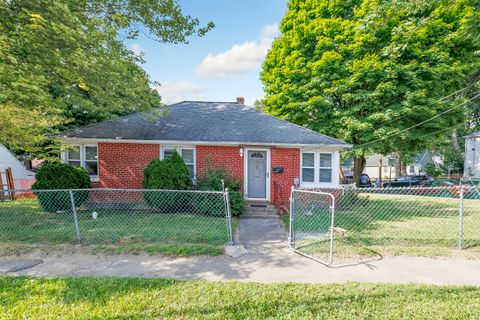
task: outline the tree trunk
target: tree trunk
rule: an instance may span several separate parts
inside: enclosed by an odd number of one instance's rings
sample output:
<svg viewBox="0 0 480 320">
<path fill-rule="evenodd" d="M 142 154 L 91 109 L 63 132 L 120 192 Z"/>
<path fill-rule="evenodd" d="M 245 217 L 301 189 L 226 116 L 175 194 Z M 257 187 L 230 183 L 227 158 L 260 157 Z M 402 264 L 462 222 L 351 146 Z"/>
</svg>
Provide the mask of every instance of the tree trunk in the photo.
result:
<svg viewBox="0 0 480 320">
<path fill-rule="evenodd" d="M 452 143 L 453 147 L 456 152 L 461 152 L 461 149 L 458 140 L 457 130 L 453 130 L 451 134 Z"/>
<path fill-rule="evenodd" d="M 360 178 L 365 166 L 366 162 L 366 160 L 364 156 L 358 156 L 354 157 L 354 169 L 353 180 L 356 186 L 359 187 L 360 187 Z"/>
<path fill-rule="evenodd" d="M 401 174 L 402 176 L 406 176 L 407 174 L 407 168 L 406 163 L 404 159 L 402 159 L 401 162 Z"/>
<path fill-rule="evenodd" d="M 396 154 L 395 172 L 395 174 L 394 178 L 396 178 L 402 175 L 402 155 L 400 151 L 397 151 Z"/>
</svg>

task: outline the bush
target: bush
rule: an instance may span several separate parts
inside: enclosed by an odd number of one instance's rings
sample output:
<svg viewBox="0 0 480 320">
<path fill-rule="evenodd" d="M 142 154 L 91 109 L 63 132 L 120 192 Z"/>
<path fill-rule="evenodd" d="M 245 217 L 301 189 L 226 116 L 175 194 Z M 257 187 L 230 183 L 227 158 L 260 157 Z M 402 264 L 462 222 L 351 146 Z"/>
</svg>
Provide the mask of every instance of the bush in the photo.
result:
<svg viewBox="0 0 480 320">
<path fill-rule="evenodd" d="M 207 169 L 205 174 L 197 178 L 197 189 L 207 191 L 222 191 L 222 180 L 224 181 L 225 187 L 229 189 L 229 194 L 230 206 L 232 215 L 237 216 L 241 214 L 245 204 L 243 193 L 241 189 L 242 185 L 242 180 L 235 177 L 230 174 L 223 169 L 218 168 L 216 169 Z M 200 201 L 198 205 L 200 211 L 205 213 L 218 215 L 224 212 L 223 199 L 218 198 L 213 204 L 210 198 L 205 197 L 204 201 Z"/>
<path fill-rule="evenodd" d="M 426 174 L 432 177 L 437 177 L 441 175 L 442 173 L 441 169 L 436 167 L 434 164 L 427 164 L 425 168 L 425 170 Z"/>
<path fill-rule="evenodd" d="M 85 169 L 78 167 L 74 167 L 67 164 L 59 163 L 43 164 L 35 175 L 36 181 L 32 186 L 32 189 L 37 190 L 70 189 L 87 189 L 91 188 L 91 184 L 89 174 Z M 68 191 L 57 191 L 55 192 L 36 192 L 37 197 L 40 204 L 44 211 L 53 212 L 71 210 L 71 199 Z M 74 193 L 74 199 L 77 207 L 86 201 L 89 195 L 89 191 Z"/>
<path fill-rule="evenodd" d="M 187 168 L 182 157 L 175 151 L 172 156 L 162 160 L 157 158 L 151 161 L 144 169 L 144 179 L 143 183 L 144 189 L 180 190 L 189 190 L 192 186 L 192 182 Z M 164 211 L 180 211 L 188 208 L 190 195 L 176 192 L 144 192 L 145 201 L 150 205 Z"/>
</svg>

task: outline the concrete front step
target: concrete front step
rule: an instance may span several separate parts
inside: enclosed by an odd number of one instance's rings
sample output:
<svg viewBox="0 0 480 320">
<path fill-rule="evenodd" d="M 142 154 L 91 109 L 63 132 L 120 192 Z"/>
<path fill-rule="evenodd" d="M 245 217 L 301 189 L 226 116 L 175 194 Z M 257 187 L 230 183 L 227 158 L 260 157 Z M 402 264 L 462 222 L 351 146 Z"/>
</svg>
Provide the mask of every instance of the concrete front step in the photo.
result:
<svg viewBox="0 0 480 320">
<path fill-rule="evenodd" d="M 242 217 L 258 217 L 263 218 L 274 217 L 278 217 L 277 212 L 278 212 L 277 208 L 270 206 L 260 207 L 262 206 L 253 206 L 247 205 L 244 209 L 243 214 L 242 212 Z"/>
</svg>

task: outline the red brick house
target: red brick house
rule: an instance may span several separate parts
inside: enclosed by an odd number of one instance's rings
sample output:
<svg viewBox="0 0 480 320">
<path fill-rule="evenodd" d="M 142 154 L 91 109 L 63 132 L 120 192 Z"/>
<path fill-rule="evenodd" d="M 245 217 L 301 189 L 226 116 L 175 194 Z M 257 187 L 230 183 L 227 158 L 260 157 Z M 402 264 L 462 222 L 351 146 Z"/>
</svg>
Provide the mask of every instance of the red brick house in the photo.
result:
<svg viewBox="0 0 480 320">
<path fill-rule="evenodd" d="M 193 179 L 204 172 L 208 166 L 224 168 L 244 181 L 244 192 L 247 199 L 267 202 L 279 205 L 288 203 L 290 187 L 298 182 L 301 186 L 318 187 L 331 187 L 339 185 L 340 151 L 349 148 L 349 144 L 271 116 L 244 105 L 240 102 L 205 102 L 185 101 L 162 108 L 159 114 L 136 114 L 75 129 L 64 133 L 62 139 L 66 142 L 73 145 L 73 149 L 62 156 L 66 163 L 87 168 L 96 186 L 106 188 L 142 188 L 143 168 L 155 157 L 168 157 L 175 149 L 183 157 Z"/>
</svg>

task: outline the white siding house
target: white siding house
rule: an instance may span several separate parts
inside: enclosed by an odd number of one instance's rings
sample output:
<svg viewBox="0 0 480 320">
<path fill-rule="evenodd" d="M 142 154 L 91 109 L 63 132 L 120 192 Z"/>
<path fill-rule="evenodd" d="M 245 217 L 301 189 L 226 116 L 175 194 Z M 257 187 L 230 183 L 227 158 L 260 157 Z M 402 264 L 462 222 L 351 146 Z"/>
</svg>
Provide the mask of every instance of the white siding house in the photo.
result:
<svg viewBox="0 0 480 320">
<path fill-rule="evenodd" d="M 464 176 L 470 178 L 475 178 L 480 179 L 480 131 L 478 131 L 466 136 L 465 151 L 465 159 Z"/>
<path fill-rule="evenodd" d="M 6 168 L 11 168 L 15 186 L 16 189 L 28 189 L 34 181 L 34 172 L 27 170 L 24 166 L 5 146 L 0 144 L 0 171 L 3 172 Z"/>
</svg>

